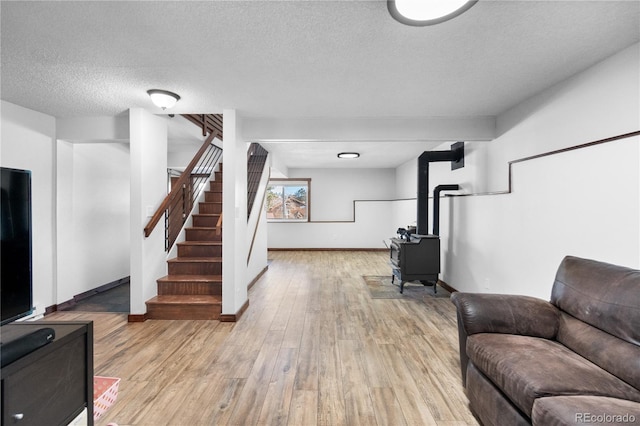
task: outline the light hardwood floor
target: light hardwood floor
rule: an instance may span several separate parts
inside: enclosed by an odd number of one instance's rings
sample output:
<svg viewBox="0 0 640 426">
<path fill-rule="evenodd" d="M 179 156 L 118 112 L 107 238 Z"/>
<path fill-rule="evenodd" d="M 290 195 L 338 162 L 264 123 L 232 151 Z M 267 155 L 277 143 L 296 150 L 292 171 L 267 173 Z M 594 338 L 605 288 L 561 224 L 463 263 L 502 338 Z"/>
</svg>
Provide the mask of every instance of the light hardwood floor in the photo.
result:
<svg viewBox="0 0 640 426">
<path fill-rule="evenodd" d="M 118 401 L 96 424 L 141 425 L 441 425 L 476 425 L 460 380 L 455 309 L 447 297 L 415 299 L 372 299 L 362 275 L 389 275 L 388 254 L 379 252 L 296 252 L 269 252 L 270 268 L 249 292 L 250 306 L 237 323 L 221 323 L 217 321 L 172 321 L 150 320 L 143 323 L 127 323 L 125 314 L 61 312 L 46 316 L 47 320 L 89 319 L 94 321 L 95 375 L 121 377 Z"/>
</svg>

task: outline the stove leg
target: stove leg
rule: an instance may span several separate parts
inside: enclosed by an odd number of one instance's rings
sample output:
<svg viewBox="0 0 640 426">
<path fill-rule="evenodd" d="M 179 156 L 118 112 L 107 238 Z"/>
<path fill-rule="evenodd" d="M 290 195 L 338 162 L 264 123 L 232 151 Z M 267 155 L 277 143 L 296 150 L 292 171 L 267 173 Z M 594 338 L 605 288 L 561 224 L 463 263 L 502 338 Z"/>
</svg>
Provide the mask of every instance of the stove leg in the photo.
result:
<svg viewBox="0 0 640 426">
<path fill-rule="evenodd" d="M 405 281 L 401 280 L 400 285 L 400 293 L 403 294 L 404 282 Z"/>
</svg>

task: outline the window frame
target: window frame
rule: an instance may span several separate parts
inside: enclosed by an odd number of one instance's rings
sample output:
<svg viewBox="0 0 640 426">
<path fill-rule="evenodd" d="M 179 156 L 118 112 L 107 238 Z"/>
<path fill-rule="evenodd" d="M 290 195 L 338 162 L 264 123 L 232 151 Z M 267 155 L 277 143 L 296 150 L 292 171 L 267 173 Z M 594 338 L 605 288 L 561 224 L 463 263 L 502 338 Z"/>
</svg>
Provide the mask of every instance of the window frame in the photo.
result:
<svg viewBox="0 0 640 426">
<path fill-rule="evenodd" d="M 270 178 L 267 184 L 267 189 L 265 193 L 265 198 L 269 187 L 278 185 L 285 186 L 293 186 L 296 184 L 300 186 L 306 185 L 307 198 L 306 203 L 306 218 L 300 219 L 271 218 L 267 217 L 267 222 L 272 223 L 307 223 L 311 221 L 311 210 L 310 206 L 311 196 L 311 178 Z M 266 215 L 268 207 L 268 203 L 266 201 L 264 210 Z"/>
</svg>

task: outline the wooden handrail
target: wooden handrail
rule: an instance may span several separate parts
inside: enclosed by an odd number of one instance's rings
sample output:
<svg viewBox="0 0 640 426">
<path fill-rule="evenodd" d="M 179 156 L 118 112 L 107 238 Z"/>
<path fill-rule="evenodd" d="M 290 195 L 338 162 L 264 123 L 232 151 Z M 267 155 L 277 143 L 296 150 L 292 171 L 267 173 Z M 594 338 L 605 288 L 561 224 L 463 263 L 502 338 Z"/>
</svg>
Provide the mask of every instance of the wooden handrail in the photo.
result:
<svg viewBox="0 0 640 426">
<path fill-rule="evenodd" d="M 170 192 L 165 198 L 147 224 L 144 229 L 144 233 L 145 237 L 149 237 L 156 226 L 165 213 L 172 201 L 181 193 L 183 185 L 185 185 L 190 177 L 192 172 L 202 156 L 207 151 L 213 140 L 218 134 L 213 131 L 205 140 L 202 146 L 173 186 Z"/>
<path fill-rule="evenodd" d="M 216 224 L 216 231 L 215 231 L 217 236 L 221 234 L 222 224 L 223 214 L 221 213 Z"/>
<path fill-rule="evenodd" d="M 247 264 L 249 264 L 253 248 L 256 238 L 258 229 L 264 210 L 264 206 L 265 204 L 267 191 L 265 190 L 263 193 L 259 216 L 256 222 L 256 225 L 253 231 L 253 235 L 250 246 L 248 252 L 247 260 Z M 266 180 L 268 183 L 271 175 L 271 172 L 269 169 L 268 173 L 269 173 Z"/>
</svg>

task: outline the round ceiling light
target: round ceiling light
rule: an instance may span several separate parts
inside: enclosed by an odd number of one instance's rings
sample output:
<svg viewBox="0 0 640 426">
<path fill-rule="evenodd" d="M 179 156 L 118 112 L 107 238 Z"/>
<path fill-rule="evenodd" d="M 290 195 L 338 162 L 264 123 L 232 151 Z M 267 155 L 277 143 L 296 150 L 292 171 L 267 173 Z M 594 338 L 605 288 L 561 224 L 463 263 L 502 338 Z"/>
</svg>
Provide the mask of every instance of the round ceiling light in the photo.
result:
<svg viewBox="0 0 640 426">
<path fill-rule="evenodd" d="M 425 26 L 437 24 L 453 18 L 461 14 L 473 6 L 478 0 L 387 0 L 388 9 L 393 18 L 402 23 L 407 25 L 418 26 Z"/>
<path fill-rule="evenodd" d="M 356 152 L 342 152 L 337 154 L 337 157 L 343 159 L 352 159 L 359 158 L 360 154 Z"/>
<path fill-rule="evenodd" d="M 164 110 L 172 107 L 180 100 L 180 96 L 172 92 L 164 90 L 152 89 L 147 91 L 148 95 L 150 96 L 153 103 Z"/>
</svg>

